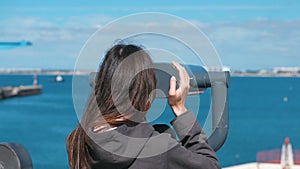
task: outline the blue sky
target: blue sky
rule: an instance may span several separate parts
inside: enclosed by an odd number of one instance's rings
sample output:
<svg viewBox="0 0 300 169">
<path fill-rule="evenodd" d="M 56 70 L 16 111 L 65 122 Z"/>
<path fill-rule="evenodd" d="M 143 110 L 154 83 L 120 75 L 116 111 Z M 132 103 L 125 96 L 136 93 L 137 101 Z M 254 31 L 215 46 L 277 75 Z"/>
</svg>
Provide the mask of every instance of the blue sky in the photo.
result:
<svg viewBox="0 0 300 169">
<path fill-rule="evenodd" d="M 32 68 L 55 69 L 72 69 L 81 48 L 89 37 L 98 29 L 117 18 L 132 14 L 139 12 L 163 12 L 172 14 L 181 17 L 190 21 L 200 28 L 208 37 L 211 40 L 218 52 L 224 65 L 231 67 L 233 69 L 248 69 L 269 68 L 283 66 L 300 66 L 300 1 L 296 0 L 268 0 L 264 1 L 258 0 L 247 1 L 243 0 L 228 0 L 202 1 L 197 0 L 187 1 L 166 0 L 138 1 L 120 1 L 114 0 L 102 2 L 100 1 L 61 1 L 57 0 L 47 1 L 19 0 L 21 1 L 0 1 L 0 41 L 13 41 L 28 40 L 32 42 L 34 46 L 9 50 L 0 50 L 0 68 Z"/>
</svg>

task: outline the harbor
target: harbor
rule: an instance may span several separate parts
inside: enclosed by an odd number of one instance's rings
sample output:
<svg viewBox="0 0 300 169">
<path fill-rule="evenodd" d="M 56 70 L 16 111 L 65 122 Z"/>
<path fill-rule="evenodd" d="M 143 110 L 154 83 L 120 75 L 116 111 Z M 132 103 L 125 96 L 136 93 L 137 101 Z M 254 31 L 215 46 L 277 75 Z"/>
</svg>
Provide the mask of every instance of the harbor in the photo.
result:
<svg viewBox="0 0 300 169">
<path fill-rule="evenodd" d="M 34 95 L 42 93 L 42 86 L 40 85 L 25 85 L 27 86 L 20 85 L 22 86 L 14 87 L 12 86 L 0 87 L 0 100 L 1 100 L 14 97 L 19 97 L 31 95 Z"/>
<path fill-rule="evenodd" d="M 32 85 L 28 85 L 12 86 L 8 86 L 0 87 L 0 100 L 1 100 L 14 97 L 19 97 L 32 95 L 36 95 L 42 93 L 42 86 L 38 84 L 37 76 L 35 75 L 33 80 L 33 84 Z"/>
</svg>

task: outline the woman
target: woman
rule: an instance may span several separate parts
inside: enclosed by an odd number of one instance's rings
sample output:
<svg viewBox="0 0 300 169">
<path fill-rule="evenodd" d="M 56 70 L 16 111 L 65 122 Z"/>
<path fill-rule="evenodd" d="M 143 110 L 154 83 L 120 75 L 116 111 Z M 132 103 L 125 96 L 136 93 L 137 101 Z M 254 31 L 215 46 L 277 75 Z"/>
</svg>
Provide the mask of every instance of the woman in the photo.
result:
<svg viewBox="0 0 300 169">
<path fill-rule="evenodd" d="M 140 47 L 133 45 L 124 45 L 120 44 L 112 47 L 106 54 L 97 76 L 94 91 L 90 96 L 85 112 L 80 123 L 70 135 L 67 139 L 67 146 L 70 169 L 87 169 L 91 168 L 112 169 L 123 169 L 127 168 L 134 169 L 154 169 L 166 168 L 177 169 L 186 168 L 215 169 L 220 168 L 219 164 L 214 152 L 209 146 L 206 141 L 207 137 L 191 111 L 188 111 L 185 106 L 186 99 L 189 88 L 189 77 L 186 71 L 182 66 L 175 62 L 173 63 L 179 73 L 180 81 L 177 90 L 175 77 L 170 78 L 170 87 L 168 101 L 177 118 L 171 122 L 180 140 L 180 144 L 168 134 L 156 132 L 152 126 L 145 120 L 145 116 L 155 97 L 156 80 L 151 59 L 147 52 Z"/>
</svg>

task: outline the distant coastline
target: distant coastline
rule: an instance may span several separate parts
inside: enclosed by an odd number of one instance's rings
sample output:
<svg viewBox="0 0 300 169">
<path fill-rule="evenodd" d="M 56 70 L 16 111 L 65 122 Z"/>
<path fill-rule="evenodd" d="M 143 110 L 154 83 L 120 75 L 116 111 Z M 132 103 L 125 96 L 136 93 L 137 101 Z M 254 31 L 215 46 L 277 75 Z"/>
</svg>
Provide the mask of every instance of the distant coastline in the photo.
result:
<svg viewBox="0 0 300 169">
<path fill-rule="evenodd" d="M 231 76 L 246 77 L 300 77 L 300 68 L 289 69 L 285 69 L 275 68 L 277 69 L 267 70 L 269 71 L 263 70 L 259 70 L 233 71 L 231 69 L 230 74 Z M 6 74 L 11 75 L 11 74 L 32 75 L 87 75 L 93 70 L 75 70 L 77 71 L 71 70 L 52 70 L 46 69 L 48 70 L 40 69 L 0 69 L 0 75 Z"/>
<path fill-rule="evenodd" d="M 293 73 L 248 73 L 242 72 L 244 73 L 236 72 L 231 72 L 231 74 L 230 75 L 234 77 L 234 76 L 239 77 L 300 77 L 300 73 L 295 73 L 297 74 Z"/>
<path fill-rule="evenodd" d="M 9 75 L 13 74 L 30 75 L 86 75 L 90 73 L 92 71 L 88 70 L 77 71 L 71 70 L 58 70 L 50 69 L 52 70 L 46 69 L 48 70 L 40 69 L 0 69 L 0 74 L 9 74 Z"/>
<path fill-rule="evenodd" d="M 231 71 L 231 75 L 234 76 L 242 76 L 267 77 L 300 77 L 300 67 L 276 67 L 272 69 L 248 70 L 240 71 Z"/>
</svg>

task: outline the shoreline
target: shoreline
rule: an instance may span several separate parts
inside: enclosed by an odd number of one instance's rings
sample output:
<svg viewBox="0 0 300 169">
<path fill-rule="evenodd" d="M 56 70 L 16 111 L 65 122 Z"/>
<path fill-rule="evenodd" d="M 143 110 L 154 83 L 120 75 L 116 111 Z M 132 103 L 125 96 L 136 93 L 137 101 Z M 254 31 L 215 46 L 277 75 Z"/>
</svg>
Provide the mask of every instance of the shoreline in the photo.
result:
<svg viewBox="0 0 300 169">
<path fill-rule="evenodd" d="M 74 70 L 39 70 L 41 69 L 35 70 L 13 70 L 7 69 L 9 70 L 0 70 L 0 75 L 89 75 L 90 72 L 92 72 L 92 70 L 72 71 Z M 230 76 L 233 77 L 300 77 L 300 73 L 288 73 L 290 72 L 284 73 L 258 73 L 234 72 L 230 72 Z"/>
<path fill-rule="evenodd" d="M 92 71 L 86 70 L 80 71 L 66 70 L 0 70 L 0 75 L 87 75 Z"/>
<path fill-rule="evenodd" d="M 296 77 L 300 78 L 300 74 L 292 74 L 286 73 L 270 74 L 256 74 L 240 73 L 231 73 L 230 76 L 233 77 L 288 77 L 286 78 L 290 77 L 294 77 L 298 78 Z"/>
</svg>

